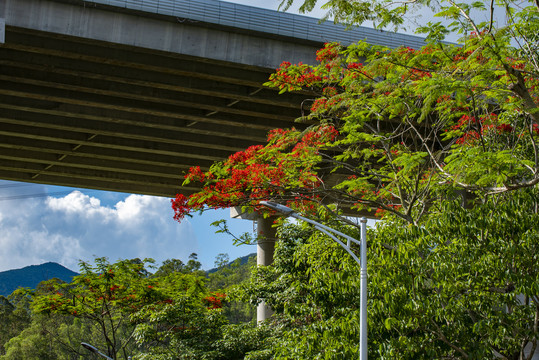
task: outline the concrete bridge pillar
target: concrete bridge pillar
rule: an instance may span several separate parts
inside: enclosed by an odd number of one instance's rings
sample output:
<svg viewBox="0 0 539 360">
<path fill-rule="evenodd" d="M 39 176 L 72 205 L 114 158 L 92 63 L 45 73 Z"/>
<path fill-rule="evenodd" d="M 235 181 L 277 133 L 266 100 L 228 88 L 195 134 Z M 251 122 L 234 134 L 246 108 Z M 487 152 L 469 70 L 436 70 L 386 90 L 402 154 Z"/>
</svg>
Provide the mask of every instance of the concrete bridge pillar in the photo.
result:
<svg viewBox="0 0 539 360">
<path fill-rule="evenodd" d="M 234 218 L 250 220 L 257 222 L 257 266 L 268 266 L 273 263 L 276 238 L 276 230 L 273 226 L 276 217 L 265 218 L 257 213 L 242 213 L 240 208 L 231 208 L 231 217 Z M 257 321 L 262 321 L 268 319 L 273 314 L 273 310 L 263 302 L 257 307 Z"/>
<path fill-rule="evenodd" d="M 275 219 L 274 217 L 265 218 L 258 215 L 257 224 L 257 266 L 267 266 L 273 263 L 276 238 L 276 229 L 272 226 Z M 262 321 L 268 319 L 273 314 L 273 310 L 263 302 L 257 307 L 257 321 Z"/>
</svg>

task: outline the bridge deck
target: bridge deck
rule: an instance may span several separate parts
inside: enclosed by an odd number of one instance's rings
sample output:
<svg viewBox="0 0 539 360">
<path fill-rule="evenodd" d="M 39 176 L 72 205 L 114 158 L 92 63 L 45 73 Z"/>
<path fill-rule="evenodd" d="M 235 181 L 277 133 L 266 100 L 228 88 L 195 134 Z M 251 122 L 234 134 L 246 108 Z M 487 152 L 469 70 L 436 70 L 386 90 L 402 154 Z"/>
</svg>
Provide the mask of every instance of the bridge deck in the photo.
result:
<svg viewBox="0 0 539 360">
<path fill-rule="evenodd" d="M 285 28 L 278 34 L 265 33 L 262 29 L 246 29 L 259 10 L 241 27 L 233 27 L 220 15 L 205 13 L 206 22 L 199 18 L 202 9 L 216 3 L 209 0 L 177 1 L 172 13 L 162 5 L 171 1 L 135 1 L 101 0 L 94 2 L 71 0 L 0 0 L 0 19 L 5 20 L 5 43 L 0 45 L 0 175 L 2 179 L 165 196 L 173 196 L 180 188 L 183 173 L 192 165 L 207 166 L 251 145 L 263 143 L 267 132 L 273 128 L 290 126 L 301 113 L 301 104 L 306 96 L 299 94 L 280 95 L 261 85 L 282 60 L 312 62 L 316 49 L 322 44 L 307 36 L 297 38 Z M 261 15 L 296 20 L 299 24 L 309 18 L 271 12 Z M 220 8 L 221 14 L 230 13 L 229 5 Z M 247 11 L 251 8 L 236 5 L 235 10 Z"/>
</svg>

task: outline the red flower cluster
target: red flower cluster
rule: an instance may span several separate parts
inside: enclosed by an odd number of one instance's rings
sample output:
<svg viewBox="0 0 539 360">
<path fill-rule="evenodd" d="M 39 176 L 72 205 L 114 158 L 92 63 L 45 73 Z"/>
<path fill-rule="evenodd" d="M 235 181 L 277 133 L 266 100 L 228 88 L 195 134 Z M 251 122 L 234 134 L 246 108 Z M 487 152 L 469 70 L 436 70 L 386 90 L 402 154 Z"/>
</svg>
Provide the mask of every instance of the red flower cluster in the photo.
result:
<svg viewBox="0 0 539 360">
<path fill-rule="evenodd" d="M 493 113 L 481 116 L 479 119 L 465 115 L 460 118 L 456 124 L 451 127 L 451 130 L 463 130 L 465 134 L 456 140 L 456 144 L 467 144 L 472 145 L 483 136 L 487 135 L 504 134 L 512 133 L 514 129 L 512 125 L 504 123 L 498 123 L 498 116 Z"/>
<path fill-rule="evenodd" d="M 413 54 L 417 51 L 416 50 L 410 47 L 399 47 L 401 48 L 397 49 L 397 54 L 401 55 L 406 54 Z"/>
<path fill-rule="evenodd" d="M 339 53 L 340 47 L 340 45 L 335 43 L 326 43 L 323 48 L 317 51 L 316 55 L 317 55 L 316 59 L 320 62 L 332 61 L 332 60 L 336 59 Z"/>
<path fill-rule="evenodd" d="M 464 129 L 472 122 L 476 122 L 476 121 L 475 117 L 469 117 L 471 116 L 464 114 L 466 115 L 461 116 L 461 117 L 456 124 L 451 127 L 451 130 L 455 130 Z"/>
<path fill-rule="evenodd" d="M 347 66 L 348 69 L 359 69 L 363 67 L 363 64 L 361 63 L 354 62 L 352 63 L 348 63 Z"/>
<path fill-rule="evenodd" d="M 186 180 L 193 181 L 203 182 L 204 181 L 206 176 L 199 166 L 195 166 L 197 167 L 191 167 L 188 174 L 185 177 Z"/>
<path fill-rule="evenodd" d="M 326 109 L 327 107 L 327 99 L 325 98 L 319 98 L 315 100 L 311 106 L 311 112 L 318 112 Z"/>
<path fill-rule="evenodd" d="M 222 304 L 226 297 L 226 294 L 220 293 L 215 293 L 203 299 L 208 309 L 218 309 L 222 308 L 223 304 Z"/>
<path fill-rule="evenodd" d="M 338 132 L 334 127 L 327 125 L 304 133 L 294 130 L 275 130 L 269 133 L 267 146 L 257 145 L 236 153 L 232 155 L 223 163 L 218 176 L 201 172 L 200 168 L 193 166 L 185 178 L 203 183 L 203 190 L 188 197 L 179 194 L 172 201 L 172 207 L 174 211 L 174 220 L 181 221 L 189 212 L 200 210 L 206 207 L 211 208 L 224 208 L 242 205 L 249 205 L 257 207 L 260 200 L 266 200 L 275 196 L 280 196 L 285 193 L 292 182 L 294 187 L 310 190 L 321 185 L 320 180 L 316 174 L 315 167 L 318 163 L 317 156 L 321 148 L 338 137 Z"/>
<path fill-rule="evenodd" d="M 270 81 L 274 83 L 280 90 L 287 88 L 298 90 L 302 87 L 311 87 L 318 82 L 322 81 L 322 77 L 313 72 L 312 69 L 306 66 L 296 68 L 297 71 L 288 71 L 288 67 L 279 69 L 270 77 Z"/>
<path fill-rule="evenodd" d="M 497 126 L 496 125 L 496 129 L 501 133 L 508 133 L 513 131 L 513 127 L 511 125 L 507 124 L 502 124 Z"/>
<path fill-rule="evenodd" d="M 334 87 L 326 87 L 324 88 L 323 88 L 322 92 L 324 96 L 329 97 L 335 96 L 337 93 L 337 89 Z"/>
<path fill-rule="evenodd" d="M 185 195 L 181 194 L 177 194 L 175 199 L 171 200 L 173 211 L 174 209 L 174 220 L 179 221 L 180 221 L 184 218 L 186 214 L 190 212 L 190 208 L 188 204 L 189 200 Z"/>
<path fill-rule="evenodd" d="M 461 137 L 456 140 L 456 144 L 462 145 L 463 144 L 474 144 L 479 138 L 480 140 L 480 136 L 478 132 L 474 130 L 472 130 L 468 132 L 464 134 L 465 135 Z"/>
<path fill-rule="evenodd" d="M 404 80 L 412 80 L 414 81 L 419 80 L 426 77 L 432 77 L 432 75 L 429 71 L 418 69 L 411 69 L 405 74 L 401 75 L 401 78 L 404 82 Z"/>
</svg>

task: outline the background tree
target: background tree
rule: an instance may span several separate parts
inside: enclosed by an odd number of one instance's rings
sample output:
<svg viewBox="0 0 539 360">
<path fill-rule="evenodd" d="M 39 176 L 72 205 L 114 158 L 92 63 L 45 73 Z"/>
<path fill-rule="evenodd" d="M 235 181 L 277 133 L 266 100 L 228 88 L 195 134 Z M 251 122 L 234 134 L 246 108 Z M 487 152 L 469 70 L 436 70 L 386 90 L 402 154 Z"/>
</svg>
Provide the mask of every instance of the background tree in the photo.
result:
<svg viewBox="0 0 539 360">
<path fill-rule="evenodd" d="M 182 260 L 176 259 L 170 259 L 164 260 L 162 264 L 155 273 L 154 276 L 158 277 L 167 275 L 171 274 L 175 272 L 184 273 L 191 273 L 195 271 L 200 271 L 201 267 L 201 264 L 198 260 L 198 255 L 195 253 L 191 253 L 188 261 L 185 265 Z"/>
<path fill-rule="evenodd" d="M 93 344 L 107 353 L 107 355 L 115 359 L 119 357 L 127 359 L 134 347 L 133 334 L 135 324 L 131 322 L 130 316 L 146 304 L 162 300 L 166 296 L 161 292 L 157 290 L 156 281 L 149 278 L 148 273 L 145 267 L 149 260 L 124 260 L 111 264 L 104 258 L 97 258 L 94 265 L 81 261 L 80 275 L 74 277 L 72 283 L 65 283 L 54 281 L 50 281 L 43 284 L 39 292 L 33 292 L 32 308 L 35 313 L 68 315 L 87 320 L 99 331 L 100 340 Z"/>
<path fill-rule="evenodd" d="M 86 351 L 80 346 L 81 342 L 97 343 L 103 339 L 88 320 L 75 318 L 71 315 L 55 314 L 38 314 L 32 311 L 32 296 L 47 296 L 51 294 L 51 284 L 62 284 L 61 280 L 53 279 L 49 282 L 39 284 L 33 292 L 27 289 L 19 289 L 13 292 L 8 298 L 15 306 L 12 314 L 17 316 L 15 321 L 18 331 L 10 336 L 2 339 L 1 345 L 7 350 L 0 358 L 6 360 L 31 359 L 53 359 L 72 360 L 79 359 L 81 355 L 86 355 Z M 6 325 L 13 325 L 13 323 L 6 322 Z"/>
<path fill-rule="evenodd" d="M 249 280 L 252 270 L 256 265 L 255 255 L 249 256 L 246 262 L 242 265 L 242 261 L 246 258 L 239 258 L 230 263 L 228 254 L 219 254 L 216 258 L 215 262 L 216 270 L 208 272 L 208 279 L 207 288 L 211 291 L 227 294 L 227 300 L 223 306 L 223 311 L 228 320 L 231 324 L 248 323 L 255 319 L 255 308 L 247 302 L 241 301 L 237 296 L 237 289 L 239 285 Z"/>
<path fill-rule="evenodd" d="M 142 306 L 131 318 L 138 324 L 134 335 L 138 344 L 145 349 L 134 358 L 141 359 L 200 359 L 203 353 L 208 353 L 208 358 L 212 358 L 210 344 L 220 336 L 220 329 L 227 322 L 220 309 L 220 299 L 211 296 L 205 287 L 205 279 L 197 275 L 175 272 L 159 278 L 160 285 L 167 295 L 167 299 Z"/>
<path fill-rule="evenodd" d="M 7 298 L 0 298 L 0 337 L 2 349 L 1 360 L 38 359 L 78 360 L 89 355 L 86 349 L 81 347 L 81 341 L 93 344 L 103 351 L 107 348 L 107 339 L 116 341 L 117 358 L 128 356 L 141 359 L 243 359 L 248 352 L 265 351 L 264 340 L 271 329 L 257 327 L 252 321 L 254 307 L 231 299 L 228 294 L 239 283 L 248 278 L 252 260 L 244 262 L 240 259 L 230 263 L 225 255 L 218 257 L 220 269 L 210 274 L 200 270 L 200 264 L 196 259 L 196 254 L 192 254 L 187 264 L 178 259 L 166 260 L 156 273 L 152 274 L 152 261 L 138 259 L 124 260 L 111 264 L 104 258 L 97 258 L 95 264 L 81 263 L 82 273 L 69 284 L 56 279 L 40 283 L 35 290 L 23 289 L 17 290 Z"/>
<path fill-rule="evenodd" d="M 83 319 L 78 319 L 71 316 L 56 314 L 52 315 L 36 314 L 32 314 L 32 322 L 17 335 L 19 336 L 12 337 L 6 344 L 6 354 L 0 357 L 1 360 L 35 359 L 78 360 L 82 357 L 87 357 L 89 352 L 80 346 L 81 342 L 95 343 L 102 340 L 100 336 L 90 322 Z"/>
<path fill-rule="evenodd" d="M 167 291 L 169 298 L 165 301 L 149 304 L 133 315 L 133 318 L 138 324 L 134 335 L 141 350 L 133 359 L 205 359 L 226 360 L 250 358 L 255 359 L 267 359 L 266 340 L 271 329 L 266 327 L 258 329 L 254 322 L 250 322 L 253 317 L 253 307 L 239 302 L 235 298 L 230 301 L 229 292 L 235 293 L 234 287 L 247 278 L 252 261 L 242 265 L 239 258 L 230 264 L 227 254 L 221 254 L 216 260 L 217 270 L 203 277 L 196 270 L 191 273 L 174 272 L 158 278 L 160 286 Z M 251 352 L 254 357 L 245 357 Z"/>
<path fill-rule="evenodd" d="M 26 298 L 18 295 L 21 292 L 16 292 L 7 298 L 0 295 L 0 356 L 5 354 L 5 349 L 4 344 L 10 339 L 16 336 L 27 327 L 31 320 L 30 317 L 30 313 L 28 307 L 28 302 Z"/>
</svg>

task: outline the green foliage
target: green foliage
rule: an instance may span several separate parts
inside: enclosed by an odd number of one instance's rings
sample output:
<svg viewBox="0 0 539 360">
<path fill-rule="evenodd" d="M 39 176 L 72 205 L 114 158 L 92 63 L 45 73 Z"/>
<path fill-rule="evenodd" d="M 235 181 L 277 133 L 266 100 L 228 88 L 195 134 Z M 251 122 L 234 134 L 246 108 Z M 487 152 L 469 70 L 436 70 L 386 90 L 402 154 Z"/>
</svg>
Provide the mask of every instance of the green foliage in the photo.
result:
<svg viewBox="0 0 539 360">
<path fill-rule="evenodd" d="M 196 272 L 200 275 L 202 272 L 200 271 L 201 267 L 201 264 L 198 260 L 198 255 L 195 253 L 191 253 L 188 261 L 185 265 L 182 260 L 176 259 L 169 259 L 165 260 L 155 273 L 154 276 L 157 277 L 169 275 L 173 273 L 177 272 L 185 274 Z"/>
<path fill-rule="evenodd" d="M 16 336 L 26 328 L 30 322 L 30 315 L 27 309 L 27 302 L 25 298 L 18 298 L 17 294 L 14 294 L 8 298 L 0 295 L 0 356 L 5 354 L 5 344 L 12 338 Z"/>
<path fill-rule="evenodd" d="M 231 324 L 250 323 L 255 317 L 255 308 L 249 304 L 241 301 L 236 297 L 237 286 L 249 279 L 251 274 L 252 269 L 255 265 L 256 259 L 255 255 L 250 256 L 245 264 L 241 263 L 242 258 L 238 258 L 233 262 L 229 262 L 229 258 L 227 254 L 219 254 L 216 259 L 215 264 L 218 267 L 216 271 L 208 273 L 208 280 L 207 287 L 210 291 L 219 292 L 227 294 L 227 300 L 223 306 L 223 313 Z"/>
<path fill-rule="evenodd" d="M 33 314 L 31 323 L 17 336 L 10 339 L 6 344 L 7 353 L 0 359 L 7 360 L 34 359 L 80 360 L 82 358 L 87 358 L 87 350 L 83 349 L 79 343 L 84 342 L 95 343 L 101 338 L 92 326 L 90 322 L 68 316 L 58 315 L 54 316 Z"/>
<path fill-rule="evenodd" d="M 227 360 L 248 358 L 253 359 L 269 359 L 266 339 L 273 330 L 266 327 L 258 328 L 251 320 L 254 314 L 254 307 L 236 300 L 234 294 L 236 285 L 248 279 L 253 265 L 254 257 L 242 265 L 239 258 L 230 264 L 228 255 L 220 254 L 216 259 L 217 270 L 208 274 L 207 283 L 200 283 L 202 279 L 189 274 L 172 273 L 165 279 L 159 278 L 170 291 L 170 300 L 145 306 L 131 317 L 138 323 L 134 336 L 143 350 L 133 359 L 204 359 Z"/>
<path fill-rule="evenodd" d="M 539 273 L 536 265 L 539 242 L 537 205 L 539 198 L 536 190 L 514 192 L 511 196 L 496 196 L 470 209 L 464 209 L 459 203 L 447 201 L 420 226 L 408 225 L 394 219 L 379 224 L 369 247 L 370 308 L 369 313 L 370 339 L 382 358 L 432 359 L 437 358 L 457 358 L 480 359 L 488 358 L 495 350 L 507 359 L 518 358 L 527 342 L 538 343 L 537 323 L 539 294 L 537 284 Z"/>
<path fill-rule="evenodd" d="M 538 324 L 539 312 L 539 270 L 536 266 L 539 252 L 538 214 L 539 192 L 534 188 L 477 200 L 474 209 L 464 209 L 458 201 L 448 200 L 438 203 L 421 225 L 409 224 L 398 217 L 388 217 L 368 233 L 369 297 L 368 301 L 369 357 L 384 359 L 434 359 L 453 358 L 486 359 L 495 352 L 507 359 L 520 358 L 526 344 L 537 344 L 539 340 Z M 359 333 L 359 266 L 336 244 L 307 225 L 287 225 L 281 228 L 274 266 L 257 269 L 251 282 L 243 286 L 243 296 L 255 303 L 263 299 L 277 312 L 269 322 L 279 332 L 268 340 L 273 359 L 349 359 L 357 356 Z M 355 227 L 341 227 L 352 236 L 359 237 Z"/>
<path fill-rule="evenodd" d="M 223 328 L 223 335 L 221 339 L 215 343 L 214 347 L 219 352 L 222 359 L 241 359 L 262 360 L 271 359 L 270 353 L 267 349 L 271 346 L 271 340 L 274 335 L 276 330 L 270 326 L 264 325 L 258 326 L 252 322 L 250 323 L 244 323 L 236 325 L 228 325 Z"/>
<path fill-rule="evenodd" d="M 257 268 L 251 282 L 242 286 L 243 297 L 256 304 L 263 300 L 277 312 L 267 323 L 276 332 L 266 341 L 269 345 L 266 351 L 270 352 L 273 359 L 348 359 L 356 357 L 358 349 L 359 281 L 356 264 L 339 246 L 320 235 L 307 226 L 288 225 L 280 229 L 274 264 L 270 267 Z M 354 228 L 347 230 L 354 234 Z"/>
<path fill-rule="evenodd" d="M 134 348 L 132 337 L 135 324 L 130 320 L 130 316 L 144 306 L 167 298 L 166 294 L 157 287 L 157 282 L 149 277 L 149 273 L 146 269 L 146 265 L 150 260 L 142 261 L 138 259 L 120 261 L 111 265 L 105 258 L 97 258 L 94 265 L 81 261 L 81 275 L 75 276 L 70 284 L 57 281 L 49 281 L 41 284 L 32 295 L 32 309 L 35 313 L 68 315 L 90 322 L 101 333 L 101 338 L 98 342 L 93 344 L 104 351 L 112 358 L 127 358 Z"/>
<path fill-rule="evenodd" d="M 142 309 L 133 316 L 139 323 L 134 335 L 139 344 L 149 344 L 148 350 L 134 358 L 138 359 L 198 359 L 215 357 L 210 346 L 213 341 L 220 336 L 220 329 L 226 323 L 226 319 L 219 310 L 206 309 L 202 303 L 202 294 L 191 291 L 187 294 L 178 294 L 172 298 L 170 302 L 157 307 L 152 305 Z"/>
<path fill-rule="evenodd" d="M 240 259 L 230 264 L 226 253 L 217 258 L 220 268 L 208 276 L 200 268 L 196 255 L 192 253 L 186 265 L 179 259 L 168 260 L 153 274 L 147 269 L 152 267 L 152 260 L 124 260 L 111 264 L 104 258 L 97 258 L 94 264 L 81 262 L 81 274 L 68 283 L 55 279 L 40 283 L 35 290 L 21 289 L 16 291 L 8 298 L 0 297 L 0 359 L 47 359 L 78 360 L 89 357 L 88 351 L 80 346 L 81 342 L 90 343 L 113 358 L 156 359 L 243 359 L 247 352 L 252 352 L 251 359 L 266 359 L 265 341 L 270 330 L 259 328 L 249 321 L 253 318 L 253 307 L 229 298 L 226 294 L 238 283 L 249 277 L 254 258 L 242 265 Z"/>
<path fill-rule="evenodd" d="M 20 359 L 37 360 L 52 360 L 56 358 L 55 353 L 50 347 L 46 337 L 41 334 L 40 329 L 32 326 L 22 331 L 20 335 L 12 339 L 5 345 L 7 350 L 6 354 L 0 358 L 7 360 L 16 360 Z"/>
</svg>

